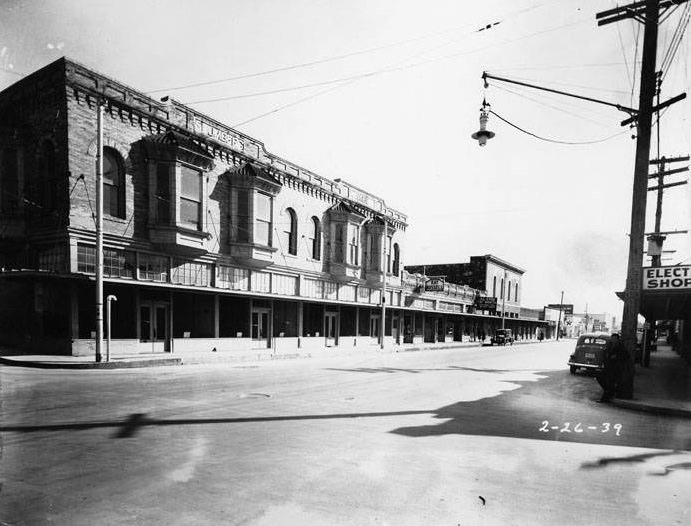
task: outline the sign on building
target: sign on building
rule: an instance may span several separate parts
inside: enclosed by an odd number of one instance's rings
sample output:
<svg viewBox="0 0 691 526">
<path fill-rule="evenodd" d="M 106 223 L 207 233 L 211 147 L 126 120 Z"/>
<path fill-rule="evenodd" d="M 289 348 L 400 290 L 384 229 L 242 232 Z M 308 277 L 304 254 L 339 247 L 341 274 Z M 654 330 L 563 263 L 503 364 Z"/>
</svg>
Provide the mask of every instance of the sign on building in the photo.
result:
<svg viewBox="0 0 691 526">
<path fill-rule="evenodd" d="M 497 298 L 495 297 L 481 296 L 477 296 L 474 301 L 474 305 L 476 309 L 480 310 L 497 311 Z"/>
<path fill-rule="evenodd" d="M 686 290 L 691 289 L 691 266 L 669 266 L 665 267 L 645 267 L 643 270 L 643 290 L 661 290 L 665 291 L 676 290 Z"/>
<path fill-rule="evenodd" d="M 442 277 L 431 277 L 425 282 L 424 289 L 427 292 L 443 292 L 445 288 L 445 279 Z"/>
</svg>

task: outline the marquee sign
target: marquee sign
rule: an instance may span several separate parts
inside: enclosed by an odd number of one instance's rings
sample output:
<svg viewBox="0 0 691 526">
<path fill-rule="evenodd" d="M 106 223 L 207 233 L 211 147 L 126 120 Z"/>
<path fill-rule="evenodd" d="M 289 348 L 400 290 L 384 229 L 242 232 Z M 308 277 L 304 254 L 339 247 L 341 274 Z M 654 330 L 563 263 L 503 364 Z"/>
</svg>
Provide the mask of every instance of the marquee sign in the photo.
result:
<svg viewBox="0 0 691 526">
<path fill-rule="evenodd" d="M 645 267 L 643 270 L 643 290 L 660 290 L 664 291 L 681 290 L 691 290 L 691 266 L 668 266 L 666 267 Z"/>
</svg>

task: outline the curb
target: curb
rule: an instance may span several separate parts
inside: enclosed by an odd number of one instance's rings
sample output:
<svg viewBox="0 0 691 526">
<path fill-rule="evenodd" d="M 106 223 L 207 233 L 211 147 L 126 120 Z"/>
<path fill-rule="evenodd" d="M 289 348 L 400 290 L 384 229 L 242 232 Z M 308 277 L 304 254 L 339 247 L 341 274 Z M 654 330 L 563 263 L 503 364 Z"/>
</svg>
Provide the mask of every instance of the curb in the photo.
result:
<svg viewBox="0 0 691 526">
<path fill-rule="evenodd" d="M 133 368 L 143 368 L 152 367 L 182 365 L 182 358 L 176 358 L 146 359 L 139 360 L 108 362 L 45 362 L 18 360 L 0 357 L 0 365 L 46 369 L 77 369 L 81 370 L 88 369 L 110 369 Z"/>
<path fill-rule="evenodd" d="M 656 406 L 634 401 L 613 399 L 611 405 L 613 405 L 625 409 L 654 414 L 687 418 L 691 419 L 691 410 L 684 409 L 680 408 L 660 406 Z"/>
</svg>

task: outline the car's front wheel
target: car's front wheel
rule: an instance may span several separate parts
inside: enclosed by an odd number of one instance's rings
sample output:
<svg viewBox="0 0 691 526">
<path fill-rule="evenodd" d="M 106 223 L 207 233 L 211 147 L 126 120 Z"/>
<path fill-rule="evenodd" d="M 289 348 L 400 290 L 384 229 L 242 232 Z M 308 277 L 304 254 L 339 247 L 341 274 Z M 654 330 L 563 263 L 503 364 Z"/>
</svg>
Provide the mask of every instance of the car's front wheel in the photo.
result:
<svg viewBox="0 0 691 526">
<path fill-rule="evenodd" d="M 570 367 L 570 373 L 574 376 L 577 370 L 577 367 L 573 365 L 571 366 Z"/>
</svg>

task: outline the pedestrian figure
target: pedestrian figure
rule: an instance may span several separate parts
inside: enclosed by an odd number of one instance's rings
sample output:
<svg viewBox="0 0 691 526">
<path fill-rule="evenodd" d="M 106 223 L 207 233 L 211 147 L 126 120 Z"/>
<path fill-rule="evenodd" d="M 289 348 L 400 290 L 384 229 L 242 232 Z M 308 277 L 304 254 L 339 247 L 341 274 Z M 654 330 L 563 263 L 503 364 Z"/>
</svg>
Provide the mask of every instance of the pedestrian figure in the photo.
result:
<svg viewBox="0 0 691 526">
<path fill-rule="evenodd" d="M 538 334 L 538 341 L 541 342 L 543 341 L 544 337 L 544 335 L 542 331 L 541 330 Z"/>
<path fill-rule="evenodd" d="M 598 374 L 596 378 L 604 392 L 598 402 L 602 403 L 606 403 L 616 396 L 617 387 L 627 380 L 629 355 L 618 334 L 614 332 L 611 336 L 605 347 L 604 352 L 603 369 Z"/>
</svg>

